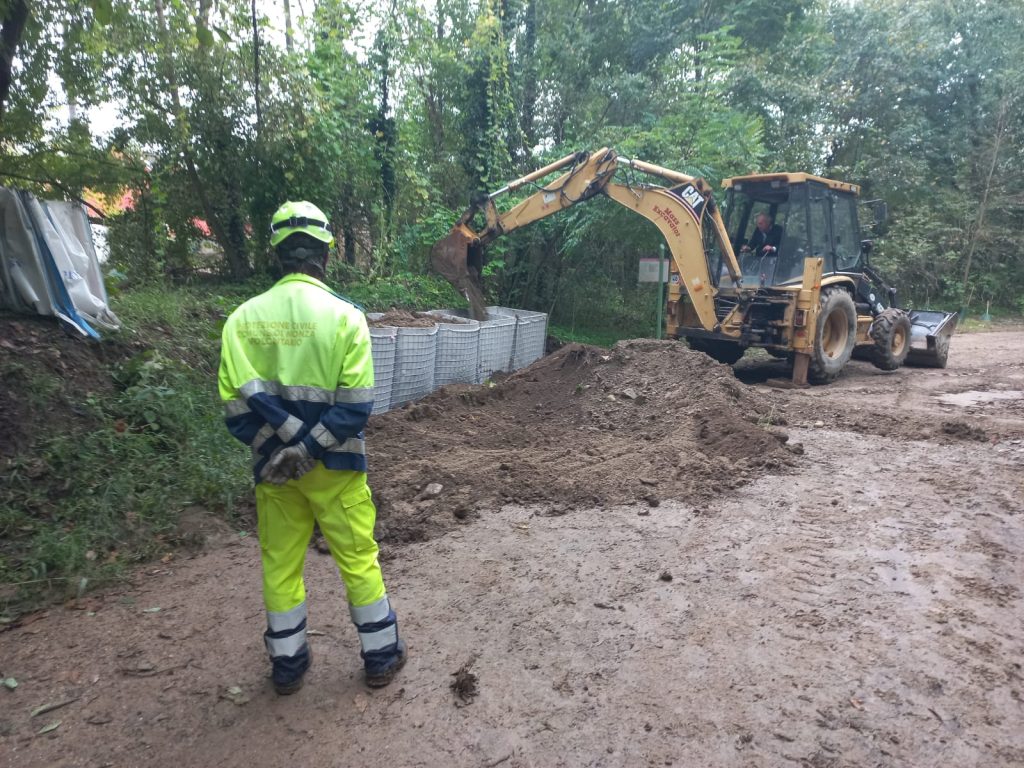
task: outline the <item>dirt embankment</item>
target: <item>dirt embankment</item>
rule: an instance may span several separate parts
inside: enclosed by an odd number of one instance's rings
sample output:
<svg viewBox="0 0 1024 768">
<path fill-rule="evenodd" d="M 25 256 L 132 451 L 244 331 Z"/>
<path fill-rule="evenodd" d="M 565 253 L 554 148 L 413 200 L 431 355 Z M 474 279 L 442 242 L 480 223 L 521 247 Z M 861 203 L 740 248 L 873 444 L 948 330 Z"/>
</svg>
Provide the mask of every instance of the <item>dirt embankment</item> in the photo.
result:
<svg viewBox="0 0 1024 768">
<path fill-rule="evenodd" d="M 102 344 L 70 336 L 59 331 L 50 318 L 0 316 L 0 421 L 5 427 L 5 439 L 0 442 L 0 458 L 14 456 L 29 448 L 40 437 L 73 429 L 90 427 L 94 422 L 84 407 L 84 401 L 91 394 L 108 394 L 116 389 L 109 372 L 110 366 L 127 358 L 137 350 L 120 340 L 108 340 Z"/>
<path fill-rule="evenodd" d="M 783 417 L 766 398 L 737 382 L 730 369 L 673 341 L 621 341 L 611 351 L 571 344 L 490 388 L 461 386 L 445 388 L 406 408 L 373 419 L 368 430 L 371 477 L 380 510 L 380 533 L 385 542 L 426 539 L 475 514 L 477 507 L 502 503 L 555 503 L 554 513 L 569 505 L 603 506 L 640 501 L 656 507 L 664 497 L 698 504 L 767 470 L 784 467 L 797 447 L 784 445 L 786 434 L 768 425 L 784 423 Z"/>
</svg>

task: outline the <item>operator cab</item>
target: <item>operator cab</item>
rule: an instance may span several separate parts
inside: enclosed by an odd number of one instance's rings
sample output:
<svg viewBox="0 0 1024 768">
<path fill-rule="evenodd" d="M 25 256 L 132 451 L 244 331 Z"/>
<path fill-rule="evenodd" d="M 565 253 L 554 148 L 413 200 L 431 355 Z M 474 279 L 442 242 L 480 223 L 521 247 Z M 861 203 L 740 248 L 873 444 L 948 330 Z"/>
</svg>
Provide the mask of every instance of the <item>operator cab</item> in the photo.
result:
<svg viewBox="0 0 1024 768">
<path fill-rule="evenodd" d="M 802 279 L 805 257 L 824 257 L 823 273 L 860 273 L 863 267 L 856 202 L 860 187 L 803 173 L 753 175 L 726 179 L 723 184 L 726 192 L 722 207 L 723 219 L 734 251 L 741 267 L 744 287 L 760 287 L 790 284 Z M 774 226 L 773 236 L 779 243 L 775 253 L 744 249 L 757 232 L 757 218 L 763 213 Z M 718 253 L 719 262 L 713 273 L 720 277 L 728 273 Z"/>
</svg>

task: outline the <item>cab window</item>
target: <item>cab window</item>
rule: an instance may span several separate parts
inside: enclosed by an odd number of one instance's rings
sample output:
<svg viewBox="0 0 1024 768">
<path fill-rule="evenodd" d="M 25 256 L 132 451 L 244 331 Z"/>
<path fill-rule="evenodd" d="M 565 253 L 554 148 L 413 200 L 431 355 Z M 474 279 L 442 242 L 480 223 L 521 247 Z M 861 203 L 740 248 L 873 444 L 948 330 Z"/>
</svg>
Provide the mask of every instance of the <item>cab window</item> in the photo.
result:
<svg viewBox="0 0 1024 768">
<path fill-rule="evenodd" d="M 810 251 L 809 256 L 825 258 L 825 272 L 832 271 L 831 254 L 831 241 L 829 223 L 829 212 L 830 199 L 824 187 L 819 184 L 808 184 L 808 203 L 809 235 Z"/>
<path fill-rule="evenodd" d="M 835 251 L 835 271 L 857 271 L 860 260 L 859 236 L 856 217 L 856 204 L 854 199 L 851 195 L 833 194 L 832 223 Z"/>
<path fill-rule="evenodd" d="M 773 284 L 781 284 L 802 277 L 804 259 L 809 251 L 805 185 L 795 185 L 790 188 L 790 194 L 787 215 L 783 222 L 783 232 L 779 256 L 773 277 Z"/>
<path fill-rule="evenodd" d="M 787 184 L 778 182 L 746 182 L 729 190 L 724 211 L 724 219 L 733 249 L 739 261 L 743 277 L 742 284 L 749 287 L 772 283 L 779 257 L 779 253 L 766 257 L 749 251 L 744 252 L 743 248 L 755 234 L 758 214 L 766 214 L 784 233 L 791 206 L 789 200 L 789 188 Z"/>
</svg>

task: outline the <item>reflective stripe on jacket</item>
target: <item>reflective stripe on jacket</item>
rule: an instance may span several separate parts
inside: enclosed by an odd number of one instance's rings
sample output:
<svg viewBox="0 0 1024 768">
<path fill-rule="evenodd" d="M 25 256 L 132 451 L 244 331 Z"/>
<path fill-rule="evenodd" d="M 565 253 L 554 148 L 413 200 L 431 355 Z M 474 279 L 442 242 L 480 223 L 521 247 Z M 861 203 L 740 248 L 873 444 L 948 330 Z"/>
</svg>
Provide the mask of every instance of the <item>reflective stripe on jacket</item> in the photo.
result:
<svg viewBox="0 0 1024 768">
<path fill-rule="evenodd" d="M 255 478 L 258 483 L 267 460 L 281 447 L 302 442 L 313 457 L 321 460 L 328 469 L 367 471 L 363 430 L 373 406 L 373 372 L 370 337 L 363 312 L 337 295 L 319 280 L 302 274 L 288 274 L 266 292 L 247 301 L 231 314 L 224 327 L 218 383 L 220 395 L 225 404 L 225 421 L 231 434 L 252 448 Z"/>
</svg>

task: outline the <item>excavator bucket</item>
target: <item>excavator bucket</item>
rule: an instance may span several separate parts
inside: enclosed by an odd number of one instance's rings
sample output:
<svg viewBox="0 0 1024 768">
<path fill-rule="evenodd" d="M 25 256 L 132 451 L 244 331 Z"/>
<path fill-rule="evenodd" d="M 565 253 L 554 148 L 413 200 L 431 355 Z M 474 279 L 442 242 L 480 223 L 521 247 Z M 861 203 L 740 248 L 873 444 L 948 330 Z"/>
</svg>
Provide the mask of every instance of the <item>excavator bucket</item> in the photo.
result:
<svg viewBox="0 0 1024 768">
<path fill-rule="evenodd" d="M 481 283 L 482 261 L 482 247 L 477 244 L 475 236 L 463 225 L 459 224 L 454 227 L 449 234 L 434 244 L 431 251 L 431 259 L 433 268 L 455 287 L 469 301 L 472 319 L 481 320 L 487 319 L 484 296 Z"/>
<path fill-rule="evenodd" d="M 950 340 L 956 328 L 958 317 L 957 313 L 927 310 L 916 310 L 908 312 L 911 322 L 911 346 L 905 362 L 914 366 L 945 368 L 949 350 Z"/>
</svg>

